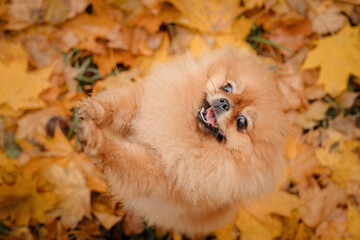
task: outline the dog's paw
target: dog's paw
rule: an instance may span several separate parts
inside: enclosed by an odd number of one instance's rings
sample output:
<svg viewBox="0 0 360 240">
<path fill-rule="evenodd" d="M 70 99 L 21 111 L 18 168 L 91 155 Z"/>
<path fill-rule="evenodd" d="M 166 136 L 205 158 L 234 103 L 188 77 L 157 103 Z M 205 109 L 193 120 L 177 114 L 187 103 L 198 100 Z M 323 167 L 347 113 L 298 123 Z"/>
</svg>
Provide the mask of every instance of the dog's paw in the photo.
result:
<svg viewBox="0 0 360 240">
<path fill-rule="evenodd" d="M 103 150 L 103 149 L 105 138 L 102 131 L 97 126 L 91 119 L 84 119 L 81 123 L 77 130 L 77 132 L 81 146 L 81 148 L 89 157 L 96 158 L 100 155 Z"/>
<path fill-rule="evenodd" d="M 111 118 L 112 111 L 109 109 L 105 109 L 104 105 L 102 104 L 100 100 L 95 97 L 90 97 L 92 98 L 87 98 L 83 100 L 79 107 L 78 113 L 77 116 L 81 119 L 85 121 L 90 120 L 94 122 L 97 126 L 99 128 L 104 128 L 108 126 L 112 121 L 112 116 Z"/>
</svg>

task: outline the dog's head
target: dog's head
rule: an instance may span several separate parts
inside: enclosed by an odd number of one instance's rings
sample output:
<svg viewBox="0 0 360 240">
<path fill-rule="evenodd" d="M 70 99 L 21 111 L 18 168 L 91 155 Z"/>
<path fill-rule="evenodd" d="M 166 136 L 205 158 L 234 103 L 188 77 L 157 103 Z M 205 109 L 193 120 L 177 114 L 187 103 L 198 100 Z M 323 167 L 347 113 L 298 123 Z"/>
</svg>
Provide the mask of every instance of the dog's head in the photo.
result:
<svg viewBox="0 0 360 240">
<path fill-rule="evenodd" d="M 280 101 L 277 88 L 269 72 L 259 60 L 254 56 L 228 47 L 215 53 L 215 57 L 209 58 L 211 60 L 205 62 L 203 76 L 207 79 L 203 91 L 204 97 L 196 113 L 199 127 L 204 134 L 211 135 L 227 148 L 244 152 L 245 148 L 252 148 L 256 145 L 267 143 L 272 144 L 282 144 L 286 130 L 286 121 L 280 106 Z"/>
</svg>

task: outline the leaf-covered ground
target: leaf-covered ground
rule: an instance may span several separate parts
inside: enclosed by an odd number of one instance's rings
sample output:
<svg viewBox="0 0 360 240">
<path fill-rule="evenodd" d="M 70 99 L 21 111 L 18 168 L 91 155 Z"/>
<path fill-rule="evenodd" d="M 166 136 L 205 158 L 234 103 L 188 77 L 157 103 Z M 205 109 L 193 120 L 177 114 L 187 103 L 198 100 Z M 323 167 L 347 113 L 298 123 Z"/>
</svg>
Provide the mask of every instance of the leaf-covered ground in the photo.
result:
<svg viewBox="0 0 360 240">
<path fill-rule="evenodd" d="M 292 135 L 288 137 L 284 155 L 288 164 L 284 178 L 275 194 L 250 205 L 240 207 L 235 220 L 215 232 L 210 238 L 223 239 L 360 239 L 360 26 L 360 0 L 208 0 L 0 0 L 0 239 L 182 239 L 179 235 L 146 225 L 127 215 L 122 206 L 106 194 L 106 184 L 92 163 L 81 151 L 74 131 L 79 122 L 75 116 L 79 99 L 105 89 L 127 86 L 143 79 L 152 65 L 170 60 L 187 49 L 196 56 L 209 49 L 221 47 L 228 42 L 240 48 L 245 48 L 261 56 L 266 64 L 275 71 L 278 86 L 282 95 L 283 107 L 292 125 Z"/>
</svg>

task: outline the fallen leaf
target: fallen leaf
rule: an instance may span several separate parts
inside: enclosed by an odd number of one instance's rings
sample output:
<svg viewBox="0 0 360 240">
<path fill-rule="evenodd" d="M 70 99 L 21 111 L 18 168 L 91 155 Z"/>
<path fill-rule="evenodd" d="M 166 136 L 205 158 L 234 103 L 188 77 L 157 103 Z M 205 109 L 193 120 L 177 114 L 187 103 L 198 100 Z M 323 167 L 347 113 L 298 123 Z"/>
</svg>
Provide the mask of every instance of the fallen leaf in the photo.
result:
<svg viewBox="0 0 360 240">
<path fill-rule="evenodd" d="M 4 220 L 9 216 L 11 220 L 15 221 L 18 226 L 24 225 L 28 225 L 30 220 L 34 218 L 41 223 L 45 223 L 46 219 L 44 214 L 55 207 L 56 198 L 54 194 L 50 192 L 41 193 L 37 191 L 37 178 L 33 178 L 33 176 L 25 172 L 23 175 L 18 174 L 14 185 L 10 185 L 4 184 L 0 185 L 0 220 Z"/>
<path fill-rule="evenodd" d="M 48 66 L 52 64 L 55 60 L 55 58 L 61 57 L 60 54 L 55 51 L 50 45 L 47 40 L 46 36 L 42 34 L 30 34 L 26 36 L 25 36 L 22 41 L 24 49 L 25 50 L 27 51 L 29 60 L 31 64 L 37 68 L 40 68 Z M 63 60 L 62 57 L 61 60 Z"/>
<path fill-rule="evenodd" d="M 244 0 L 243 2 L 245 7 L 249 9 L 257 8 L 261 8 L 264 5 L 265 1 L 266 0 Z"/>
<path fill-rule="evenodd" d="M 92 213 L 95 215 L 95 216 L 105 228 L 105 229 L 110 230 L 115 224 L 121 220 L 121 218 L 117 216 L 104 212 L 96 212 L 96 211 Z"/>
<path fill-rule="evenodd" d="M 202 32 L 223 32 L 229 30 L 233 22 L 239 13 L 239 1 L 237 0 L 215 1 L 217 0 L 204 1 L 200 1 L 190 2 L 178 0 L 169 0 L 180 12 L 182 15 L 178 21 L 181 24 L 193 28 Z"/>
<path fill-rule="evenodd" d="M 64 45 L 65 49 L 72 47 L 77 47 L 81 49 L 85 49 L 97 54 L 104 54 L 106 51 L 106 44 L 97 40 L 100 38 L 105 39 L 106 34 L 117 25 L 116 21 L 108 17 L 104 17 L 96 15 L 91 15 L 83 13 L 76 18 L 70 20 L 63 24 L 62 25 L 58 32 L 54 34 L 52 42 L 57 45 Z M 70 30 L 72 40 L 70 42 L 77 45 L 70 46 L 68 44 L 64 44 L 65 40 L 60 41 L 57 39 L 67 35 Z"/>
<path fill-rule="evenodd" d="M 97 65 L 100 72 L 103 77 L 107 76 L 113 69 L 117 70 L 116 65 L 120 62 L 124 67 L 128 67 L 132 65 L 134 60 L 132 55 L 130 52 L 126 51 L 117 50 L 113 49 L 109 49 L 106 54 L 107 55 L 101 55 L 97 54 L 93 55 L 93 62 Z"/>
<path fill-rule="evenodd" d="M 85 216 L 90 216 L 90 189 L 86 186 L 86 182 L 83 176 L 76 167 L 74 163 L 71 163 L 67 169 L 63 169 L 63 168 L 55 164 L 50 167 L 44 174 L 48 181 L 55 185 L 56 187 L 54 191 L 59 197 L 59 201 L 57 207 L 51 214 L 53 216 L 57 216 L 61 217 L 61 222 L 67 227 L 71 228 L 75 228 L 80 220 Z"/>
<path fill-rule="evenodd" d="M 340 116 L 336 117 L 333 121 L 330 122 L 330 128 L 335 130 L 341 133 L 345 136 L 346 139 L 355 139 L 360 136 L 360 129 L 356 127 L 356 126 L 352 117 L 350 115 L 346 117 L 342 116 Z"/>
<path fill-rule="evenodd" d="M 190 41 L 189 46 L 189 50 L 193 55 L 194 56 L 200 56 L 202 52 L 208 51 L 213 47 L 207 43 L 203 37 L 199 34 L 196 34 L 192 40 Z"/>
<path fill-rule="evenodd" d="M 360 212 L 355 209 L 351 204 L 348 204 L 347 216 L 348 220 L 346 225 L 348 230 L 351 235 L 351 238 L 349 239 L 360 239 L 360 227 L 359 229 L 360 223 Z"/>
<path fill-rule="evenodd" d="M 20 30 L 30 26 L 42 23 L 58 24 L 84 11 L 88 4 L 88 0 L 36 0 L 32 1 L 22 0 L 14 0 L 9 4 L 8 9 L 8 19 L 9 21 L 5 29 L 14 30 Z"/>
<path fill-rule="evenodd" d="M 355 92 L 343 91 L 336 100 L 340 107 L 345 108 L 351 108 L 353 105 L 356 99 L 359 95 L 359 92 Z"/>
<path fill-rule="evenodd" d="M 69 168 L 70 164 L 75 164 L 77 169 L 82 173 L 87 180 L 87 186 L 92 190 L 100 192 L 106 192 L 106 185 L 99 172 L 96 168 L 91 160 L 86 157 L 84 153 L 79 153 L 75 152 L 74 147 L 64 135 L 61 131 L 60 128 L 56 128 L 55 133 L 53 138 L 49 139 L 41 135 L 37 137 L 36 141 L 42 145 L 46 150 L 46 151 L 40 154 L 42 158 L 48 159 L 48 165 L 54 163 L 64 168 Z"/>
<path fill-rule="evenodd" d="M 304 91 L 304 82 L 301 74 L 300 69 L 293 64 L 287 63 L 282 66 L 276 71 L 276 75 L 277 83 L 279 89 L 282 96 L 283 109 L 285 110 L 301 108 L 300 107 L 307 104 L 305 100 Z"/>
<path fill-rule="evenodd" d="M 220 228 L 215 230 L 215 233 L 216 239 L 221 240 L 233 240 L 234 238 L 234 224 L 231 222 Z"/>
<path fill-rule="evenodd" d="M 18 139 L 29 138 L 29 139 L 33 138 L 37 134 L 46 135 L 46 132 L 45 127 L 47 123 L 53 116 L 60 115 L 64 116 L 65 115 L 63 110 L 55 107 L 49 107 L 51 108 L 46 108 L 30 113 L 19 119 L 18 124 L 18 128 L 16 132 L 16 138 Z"/>
<path fill-rule="evenodd" d="M 325 119 L 325 114 L 330 106 L 329 104 L 321 101 L 314 101 L 305 112 L 301 113 L 298 115 L 296 120 L 297 124 L 305 129 L 310 129 L 314 127 L 317 123 L 319 121 L 323 119 Z"/>
<path fill-rule="evenodd" d="M 329 140 L 326 148 L 322 149 L 320 148 L 316 149 L 316 155 L 322 165 L 327 167 L 331 169 L 332 173 L 331 178 L 348 191 L 350 190 L 352 185 L 356 186 L 355 183 L 360 183 L 360 175 L 359 177 L 360 165 L 358 153 L 360 148 L 360 144 L 358 141 L 350 140 L 345 140 L 341 134 L 336 133 L 332 133 Z"/>
<path fill-rule="evenodd" d="M 315 236 L 319 239 L 344 239 L 349 236 L 349 235 L 346 229 L 346 210 L 337 208 L 331 215 L 328 220 L 321 223 L 316 229 Z"/>
<path fill-rule="evenodd" d="M 126 71 L 121 72 L 115 75 L 111 75 L 109 76 L 105 79 L 101 81 L 96 82 L 94 86 L 93 93 L 96 93 L 105 89 L 109 89 L 120 88 L 129 86 L 133 84 L 139 79 L 139 75 L 140 71 L 138 69 L 134 68 L 132 70 Z"/>
<path fill-rule="evenodd" d="M 324 85 L 312 85 L 314 86 L 307 87 L 304 92 L 305 95 L 308 100 L 313 100 L 320 99 L 326 96 L 327 93 L 326 92 L 324 89 Z"/>
<path fill-rule="evenodd" d="M 71 93 L 75 93 L 77 92 L 79 83 L 75 78 L 79 73 L 80 72 L 80 68 L 76 68 L 69 66 L 65 66 L 64 69 L 63 74 L 65 78 L 65 83 L 67 87 L 68 92 Z"/>
<path fill-rule="evenodd" d="M 306 41 L 306 37 L 311 33 L 311 22 L 309 21 L 304 21 L 302 22 L 297 24 L 293 26 L 287 26 L 281 22 L 275 26 L 273 28 L 270 33 L 269 39 L 272 41 L 282 45 L 286 47 L 294 52 L 296 52 L 305 46 Z M 280 51 L 283 55 L 287 56 L 291 56 L 291 53 L 288 52 L 283 49 L 280 49 Z"/>
<path fill-rule="evenodd" d="M 44 102 L 39 98 L 39 94 L 50 86 L 48 79 L 52 70 L 51 66 L 49 67 L 30 72 L 27 71 L 27 61 L 25 52 L 20 45 L 16 49 L 18 56 L 17 60 L 13 60 L 6 63 L 0 61 L 0 70 L 2 74 L 2 79 L 0 82 L 0 112 L 7 106 L 16 112 L 21 112 L 28 109 L 35 109 L 44 106 Z"/>
<path fill-rule="evenodd" d="M 170 5 L 165 3 L 166 4 L 161 4 L 157 13 L 150 12 L 146 11 L 146 12 L 135 17 L 134 18 L 131 22 L 134 26 L 145 28 L 146 32 L 153 34 L 159 31 L 161 25 L 163 24 L 170 23 L 176 19 L 178 17 L 180 17 L 180 13 L 177 9 Z M 151 1 L 143 1 L 143 5 Z"/>
<path fill-rule="evenodd" d="M 297 184 L 306 184 L 309 178 L 310 178 L 315 174 L 320 175 L 327 170 L 321 166 L 315 155 L 313 148 L 309 145 L 299 142 L 294 142 L 297 146 L 298 150 L 298 154 L 294 160 L 290 162 L 289 167 L 289 174 L 288 179 Z"/>
<path fill-rule="evenodd" d="M 334 4 L 330 1 L 312 1 L 308 3 L 311 7 L 308 15 L 311 21 L 312 25 L 312 30 L 322 35 L 329 33 L 334 33 L 342 28 L 346 24 L 347 20 L 345 16 L 341 14 L 341 9 Z"/>
<path fill-rule="evenodd" d="M 360 77 L 360 39 L 359 26 L 353 27 L 346 25 L 337 35 L 326 37 L 318 41 L 317 42 L 317 47 L 310 52 L 303 65 L 304 70 L 312 68 L 321 67 L 320 77 L 318 83 L 325 85 L 325 90 L 335 96 L 347 88 L 347 81 L 350 73 Z"/>
<path fill-rule="evenodd" d="M 329 220 L 333 212 L 342 204 L 346 204 L 346 192 L 335 183 L 331 183 L 323 189 L 321 189 L 316 185 L 311 186 L 307 188 L 300 189 L 299 193 L 300 197 L 304 204 L 299 207 L 299 213 L 302 220 L 309 226 L 314 228 L 318 226 L 323 222 Z"/>
<path fill-rule="evenodd" d="M 247 207 L 247 211 L 257 218 L 265 222 L 270 218 L 270 214 L 276 214 L 281 216 L 290 217 L 292 210 L 296 209 L 300 206 L 301 202 L 297 196 L 280 190 L 270 196 L 264 198 Z"/>
<path fill-rule="evenodd" d="M 273 238 L 281 236 L 282 229 L 282 225 L 280 221 L 272 217 L 272 223 L 267 222 L 266 224 L 262 223 L 255 218 L 243 208 L 240 208 L 236 219 L 235 224 L 241 232 L 241 240 L 256 240 L 260 239 L 267 240 L 272 240 Z"/>
</svg>

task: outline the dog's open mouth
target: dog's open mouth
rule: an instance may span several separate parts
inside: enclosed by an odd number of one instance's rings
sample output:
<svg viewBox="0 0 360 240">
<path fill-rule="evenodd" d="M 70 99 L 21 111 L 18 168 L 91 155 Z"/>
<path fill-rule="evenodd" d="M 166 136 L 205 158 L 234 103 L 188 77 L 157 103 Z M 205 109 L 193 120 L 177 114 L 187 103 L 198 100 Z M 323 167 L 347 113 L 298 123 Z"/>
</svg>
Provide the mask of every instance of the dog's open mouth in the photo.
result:
<svg viewBox="0 0 360 240">
<path fill-rule="evenodd" d="M 198 115 L 198 121 L 203 124 L 203 125 L 208 131 L 214 135 L 219 142 L 220 142 L 226 139 L 225 135 L 223 133 L 219 128 L 217 122 L 217 120 L 214 107 L 210 105 L 207 101 L 204 101 L 204 103 L 203 107 L 199 110 Z"/>
</svg>

